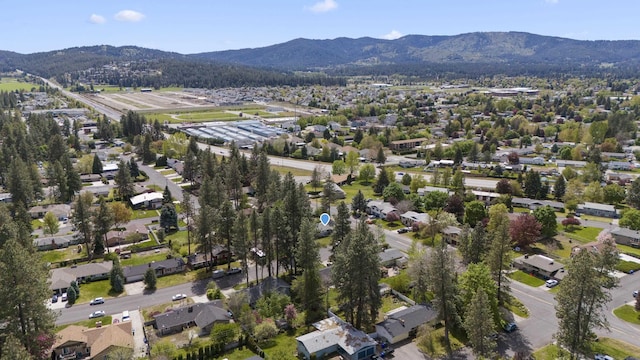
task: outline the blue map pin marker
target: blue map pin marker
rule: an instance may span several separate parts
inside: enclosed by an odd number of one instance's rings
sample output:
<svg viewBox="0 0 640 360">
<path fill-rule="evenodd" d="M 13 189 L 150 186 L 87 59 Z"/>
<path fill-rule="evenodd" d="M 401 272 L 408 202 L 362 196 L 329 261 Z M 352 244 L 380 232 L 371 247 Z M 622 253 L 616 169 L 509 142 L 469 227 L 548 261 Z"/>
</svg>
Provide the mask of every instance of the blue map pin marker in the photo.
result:
<svg viewBox="0 0 640 360">
<path fill-rule="evenodd" d="M 322 213 L 320 217 L 320 220 L 323 226 L 326 226 L 330 221 L 330 215 L 326 213 Z"/>
</svg>

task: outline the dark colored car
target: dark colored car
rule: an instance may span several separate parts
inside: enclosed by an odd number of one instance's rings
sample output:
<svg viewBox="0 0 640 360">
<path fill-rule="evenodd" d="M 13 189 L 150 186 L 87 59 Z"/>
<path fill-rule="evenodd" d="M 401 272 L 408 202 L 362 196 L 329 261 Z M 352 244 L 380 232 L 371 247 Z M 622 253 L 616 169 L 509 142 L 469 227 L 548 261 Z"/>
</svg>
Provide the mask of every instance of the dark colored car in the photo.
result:
<svg viewBox="0 0 640 360">
<path fill-rule="evenodd" d="M 57 295 L 53 295 L 52 299 L 51 300 L 52 303 L 57 303 L 58 301 L 58 297 Z"/>
<path fill-rule="evenodd" d="M 514 331 L 517 330 L 517 326 L 516 323 L 512 323 L 514 322 L 510 323 L 509 323 L 504 326 L 504 330 L 509 333 Z"/>
</svg>

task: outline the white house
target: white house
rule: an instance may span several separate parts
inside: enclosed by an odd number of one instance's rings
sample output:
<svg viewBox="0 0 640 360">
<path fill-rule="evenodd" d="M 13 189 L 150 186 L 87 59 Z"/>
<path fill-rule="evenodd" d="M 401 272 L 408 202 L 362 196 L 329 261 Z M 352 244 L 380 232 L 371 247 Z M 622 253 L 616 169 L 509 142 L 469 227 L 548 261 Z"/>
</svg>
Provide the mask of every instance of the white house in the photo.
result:
<svg viewBox="0 0 640 360">
<path fill-rule="evenodd" d="M 408 211 L 400 215 L 401 222 L 408 227 L 414 226 L 412 225 L 416 223 L 420 223 L 427 224 L 431 219 L 428 213 L 420 213 L 413 211 Z"/>
<path fill-rule="evenodd" d="M 393 205 L 387 202 L 377 200 L 373 200 L 368 202 L 366 208 L 366 212 L 379 218 L 385 218 L 389 213 L 399 211 Z"/>
<path fill-rule="evenodd" d="M 145 193 L 131 197 L 130 201 L 133 208 L 140 208 L 157 209 L 161 207 L 163 198 L 163 194 L 159 192 L 153 192 L 151 193 Z"/>
</svg>

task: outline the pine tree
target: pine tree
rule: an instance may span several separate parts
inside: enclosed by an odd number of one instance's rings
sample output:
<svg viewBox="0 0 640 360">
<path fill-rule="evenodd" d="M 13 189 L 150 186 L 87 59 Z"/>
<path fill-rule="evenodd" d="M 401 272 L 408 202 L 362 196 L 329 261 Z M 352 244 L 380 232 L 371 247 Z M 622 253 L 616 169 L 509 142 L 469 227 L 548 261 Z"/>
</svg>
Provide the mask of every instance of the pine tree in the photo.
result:
<svg viewBox="0 0 640 360">
<path fill-rule="evenodd" d="M 556 181 L 554 185 L 554 195 L 555 199 L 561 201 L 564 196 L 566 188 L 566 183 L 563 176 L 561 174 Z"/>
<path fill-rule="evenodd" d="M 631 187 L 628 189 L 627 194 L 627 198 L 626 200 L 629 205 L 637 209 L 640 209 L 640 178 L 636 178 L 631 184 Z"/>
<path fill-rule="evenodd" d="M 109 276 L 111 288 L 115 293 L 121 293 L 124 289 L 124 275 L 123 270 L 118 259 L 116 259 L 113 263 L 112 269 Z"/>
<path fill-rule="evenodd" d="M 378 284 L 380 276 L 380 261 L 378 257 L 379 245 L 363 220 L 361 220 L 352 234 L 347 246 L 336 256 L 332 272 L 333 282 L 338 292 L 338 301 L 345 310 L 346 320 L 359 329 L 367 329 L 375 323 L 381 304 L 381 299 Z"/>
<path fill-rule="evenodd" d="M 67 290 L 67 300 L 68 304 L 72 305 L 74 304 L 76 300 L 78 295 L 73 287 L 69 287 Z"/>
<path fill-rule="evenodd" d="M 233 235 L 232 244 L 233 252 L 237 258 L 241 260 L 242 270 L 246 277 L 247 288 L 249 284 L 249 276 L 248 267 L 250 244 L 248 236 L 247 219 L 243 212 L 241 210 L 235 219 L 233 227 Z"/>
<path fill-rule="evenodd" d="M 118 171 L 115 176 L 114 180 L 116 184 L 116 188 L 122 200 L 127 201 L 133 196 L 135 195 L 134 185 L 131 176 L 129 168 L 125 162 L 121 160 L 118 166 Z"/>
<path fill-rule="evenodd" d="M 488 358 L 493 358 L 495 349 L 495 341 L 489 337 L 495 332 L 494 326 L 487 326 L 493 322 L 490 304 L 487 295 L 481 287 L 474 295 L 466 312 L 463 326 L 466 332 L 473 349 L 474 354 Z"/>
<path fill-rule="evenodd" d="M 358 217 L 366 211 L 366 207 L 367 203 L 365 198 L 364 195 L 360 189 L 352 199 L 351 208 L 355 216 Z"/>
<path fill-rule="evenodd" d="M 48 309 L 46 304 L 51 295 L 47 282 L 48 276 L 48 269 L 37 254 L 29 251 L 14 238 L 9 238 L 0 249 L 0 287 L 12 290 L 0 292 L 0 301 L 3 305 L 0 309 L 0 317 L 4 323 L 4 335 L 10 334 L 18 339 L 31 355 L 40 359 L 50 348 L 53 342 L 49 343 L 41 342 L 40 339 L 48 339 L 53 336 L 54 318 L 54 313 Z"/>
<path fill-rule="evenodd" d="M 157 279 L 155 271 L 156 270 L 150 267 L 145 272 L 143 281 L 145 285 L 145 288 L 149 290 L 155 290 L 156 288 L 157 283 Z"/>
<path fill-rule="evenodd" d="M 321 293 L 322 287 L 319 270 L 320 260 L 320 256 L 318 246 L 315 241 L 316 235 L 316 229 L 315 222 L 305 219 L 302 223 L 298 238 L 298 243 L 295 254 L 297 263 L 302 271 L 302 275 L 298 278 L 295 288 L 302 305 L 307 313 L 306 323 L 311 323 L 317 320 L 321 315 L 321 308 L 322 300 Z"/>
<path fill-rule="evenodd" d="M 93 201 L 93 194 L 87 191 L 82 193 L 81 193 L 74 204 L 74 212 L 73 221 L 77 228 L 85 245 L 87 252 L 87 256 L 91 259 L 92 257 L 91 244 L 93 240 L 93 233 L 94 229 L 93 225 L 91 208 Z"/>
<path fill-rule="evenodd" d="M 351 231 L 351 224 L 349 210 L 347 205 L 342 201 L 338 206 L 337 210 L 337 214 L 334 218 L 334 224 L 333 233 L 331 234 L 332 240 L 332 251 L 334 251 L 338 245 L 342 244 L 344 240 L 348 238 Z"/>
<path fill-rule="evenodd" d="M 507 214 L 507 210 L 505 204 L 496 204 L 491 207 L 489 213 L 489 222 L 487 227 L 487 231 L 489 240 L 489 248 L 486 256 L 485 261 L 491 270 L 494 280 L 497 284 L 498 288 L 497 298 L 500 305 L 505 301 L 508 290 L 508 279 L 505 275 L 504 271 L 508 268 L 510 263 L 511 239 L 509 233 L 509 226 L 510 222 Z"/>
<path fill-rule="evenodd" d="M 16 337 L 11 334 L 9 334 L 6 338 L 2 347 L 2 355 L 0 356 L 0 360 L 14 360 L 18 359 L 25 360 L 33 360 L 34 358 L 27 350 L 21 342 Z"/>
<path fill-rule="evenodd" d="M 96 235 L 96 240 L 99 240 L 102 245 L 102 252 L 98 252 L 99 249 L 94 248 L 95 254 L 100 254 L 104 252 L 104 247 L 107 242 L 107 234 L 111 229 L 114 223 L 114 215 L 111 207 L 107 205 L 106 201 L 102 195 L 99 199 L 99 206 L 94 216 L 94 223 Z"/>
<path fill-rule="evenodd" d="M 103 166 L 101 161 L 97 154 L 97 152 L 94 156 L 92 166 L 92 174 L 101 174 L 103 171 Z"/>
<path fill-rule="evenodd" d="M 460 319 L 455 302 L 456 296 L 455 273 L 453 256 L 443 241 L 441 246 L 435 248 L 430 255 L 429 260 L 429 266 L 427 272 L 427 276 L 429 280 L 429 287 L 433 295 L 433 304 L 438 313 L 438 318 L 444 322 L 444 332 L 445 346 L 448 354 L 451 354 L 452 350 L 449 335 L 452 328 L 460 323 Z"/>
</svg>

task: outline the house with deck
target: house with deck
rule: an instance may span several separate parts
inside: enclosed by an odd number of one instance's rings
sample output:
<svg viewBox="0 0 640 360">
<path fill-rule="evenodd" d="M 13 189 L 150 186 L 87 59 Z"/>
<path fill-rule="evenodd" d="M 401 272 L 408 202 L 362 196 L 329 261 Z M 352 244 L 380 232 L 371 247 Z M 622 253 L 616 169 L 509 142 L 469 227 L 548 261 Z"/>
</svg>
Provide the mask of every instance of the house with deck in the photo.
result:
<svg viewBox="0 0 640 360">
<path fill-rule="evenodd" d="M 342 320 L 336 316 L 331 317 L 312 324 L 317 330 L 296 338 L 297 344 L 297 348 L 300 358 L 307 360 L 314 359 L 322 359 L 330 356 L 336 354 L 347 360 L 359 360 L 372 358 L 376 351 L 377 342 L 366 333 L 353 327 L 352 325 Z"/>
</svg>

